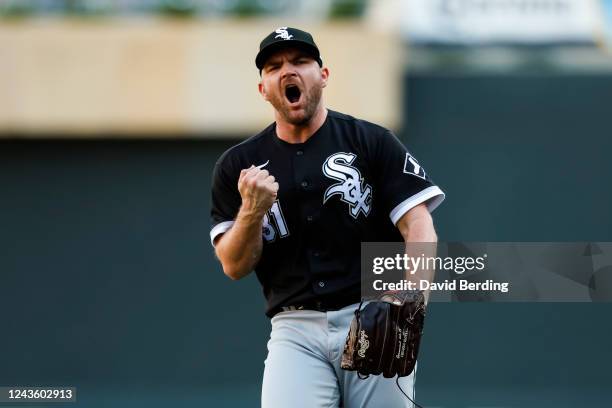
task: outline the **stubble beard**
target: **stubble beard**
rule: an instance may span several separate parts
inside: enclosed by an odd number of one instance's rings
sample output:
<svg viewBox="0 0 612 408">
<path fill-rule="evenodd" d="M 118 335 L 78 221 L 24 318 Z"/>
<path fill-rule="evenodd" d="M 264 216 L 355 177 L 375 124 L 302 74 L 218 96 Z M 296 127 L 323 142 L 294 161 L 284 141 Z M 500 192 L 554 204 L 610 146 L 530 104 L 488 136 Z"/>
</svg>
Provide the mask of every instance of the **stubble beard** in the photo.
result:
<svg viewBox="0 0 612 408">
<path fill-rule="evenodd" d="M 317 84 L 311 87 L 309 91 L 303 93 L 302 98 L 304 98 L 304 108 L 299 111 L 294 111 L 287 106 L 287 102 L 283 94 L 279 97 L 275 97 L 270 101 L 273 106 L 285 121 L 295 126 L 303 126 L 308 124 L 314 115 L 318 107 L 322 97 L 322 86 Z"/>
</svg>

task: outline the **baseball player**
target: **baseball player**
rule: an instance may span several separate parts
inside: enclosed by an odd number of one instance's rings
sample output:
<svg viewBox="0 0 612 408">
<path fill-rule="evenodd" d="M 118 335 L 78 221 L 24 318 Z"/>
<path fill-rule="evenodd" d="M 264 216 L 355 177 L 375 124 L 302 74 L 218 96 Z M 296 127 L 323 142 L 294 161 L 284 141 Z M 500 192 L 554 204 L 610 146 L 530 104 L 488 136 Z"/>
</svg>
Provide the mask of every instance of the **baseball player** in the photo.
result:
<svg viewBox="0 0 612 408">
<path fill-rule="evenodd" d="M 360 300 L 360 242 L 371 241 L 435 242 L 436 236 L 430 214 L 444 199 L 444 193 L 430 179 L 423 168 L 391 132 L 383 127 L 325 108 L 322 96 L 331 74 L 323 64 L 318 48 L 309 32 L 281 26 L 263 39 L 255 63 L 260 72 L 259 93 L 274 109 L 274 122 L 258 134 L 226 151 L 216 163 L 212 182 L 211 240 L 226 275 L 232 279 L 241 279 L 254 270 L 262 286 L 272 327 L 264 370 L 261 401 L 264 408 L 391 407 L 409 407 L 413 405 L 399 391 L 394 380 L 376 376 L 360 379 L 357 373 L 340 369 L 340 358 L 354 311 Z M 413 395 L 414 373 L 400 379 L 401 387 Z"/>
</svg>

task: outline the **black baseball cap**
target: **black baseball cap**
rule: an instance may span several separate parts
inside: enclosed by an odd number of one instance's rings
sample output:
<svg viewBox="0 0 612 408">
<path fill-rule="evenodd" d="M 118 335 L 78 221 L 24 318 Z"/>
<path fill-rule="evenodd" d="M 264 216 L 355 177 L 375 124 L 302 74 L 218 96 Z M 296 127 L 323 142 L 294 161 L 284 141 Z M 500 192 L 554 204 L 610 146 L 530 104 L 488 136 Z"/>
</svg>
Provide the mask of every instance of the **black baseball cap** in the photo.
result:
<svg viewBox="0 0 612 408">
<path fill-rule="evenodd" d="M 321 67 L 322 63 L 319 50 L 313 39 L 312 35 L 307 32 L 295 28 L 287 27 L 280 27 L 264 38 L 260 44 L 260 48 L 255 60 L 255 63 L 260 72 L 271 54 L 282 48 L 289 47 L 296 47 L 302 49 L 313 57 Z"/>
</svg>

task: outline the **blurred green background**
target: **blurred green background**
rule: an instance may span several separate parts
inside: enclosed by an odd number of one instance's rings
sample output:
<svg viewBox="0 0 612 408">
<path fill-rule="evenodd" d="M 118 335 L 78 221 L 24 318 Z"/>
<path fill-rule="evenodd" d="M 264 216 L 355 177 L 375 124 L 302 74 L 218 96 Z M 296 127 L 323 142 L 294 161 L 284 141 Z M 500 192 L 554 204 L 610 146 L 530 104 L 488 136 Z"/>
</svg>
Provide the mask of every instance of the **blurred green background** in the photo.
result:
<svg viewBox="0 0 612 408">
<path fill-rule="evenodd" d="M 209 238 L 210 180 L 214 162 L 227 147 L 254 133 L 193 135 L 183 138 L 170 134 L 153 138 L 102 134 L 86 141 L 54 130 L 53 137 L 22 134 L 8 128 L 0 142 L 0 385 L 76 385 L 78 402 L 72 407 L 257 407 L 269 329 L 260 288 L 254 276 L 234 283 L 225 277 L 214 257 Z M 433 214 L 440 241 L 612 241 L 611 132 L 612 71 L 604 51 L 589 44 L 556 48 L 475 48 L 412 45 L 399 80 L 401 126 L 394 129 L 448 196 L 444 204 Z M 417 402 L 428 407 L 612 407 L 610 368 L 612 360 L 611 304 L 536 303 L 526 304 L 435 303 L 430 305 L 417 376 Z M 588 56 L 586 64 L 553 64 L 560 52 Z M 514 64 L 499 64 L 499 55 L 512 55 Z"/>
<path fill-rule="evenodd" d="M 214 258 L 208 235 L 210 175 L 215 160 L 232 141 L 31 141 L 9 140 L 0 145 L 1 276 L 0 307 L 3 317 L 0 360 L 0 384 L 69 384 L 79 387 L 79 407 L 132 407 L 182 406 L 257 407 L 269 327 L 259 286 L 253 276 L 237 283 L 226 279 Z M 404 84 L 409 127 L 401 135 L 449 197 L 435 213 L 440 240 L 505 241 L 610 241 L 612 196 L 607 180 L 611 174 L 608 101 L 612 98 L 612 76 L 485 76 L 457 77 L 407 74 Z M 612 362 L 611 304 L 452 304 L 431 304 L 419 368 L 416 396 L 425 406 L 607 407 L 611 402 L 609 367 Z"/>
</svg>

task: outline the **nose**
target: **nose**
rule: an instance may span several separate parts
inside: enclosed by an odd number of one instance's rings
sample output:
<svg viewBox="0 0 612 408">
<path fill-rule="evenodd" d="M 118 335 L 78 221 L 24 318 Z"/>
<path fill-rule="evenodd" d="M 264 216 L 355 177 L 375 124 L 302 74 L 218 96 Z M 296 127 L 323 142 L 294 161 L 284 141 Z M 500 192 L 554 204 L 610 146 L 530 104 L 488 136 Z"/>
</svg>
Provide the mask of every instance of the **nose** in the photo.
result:
<svg viewBox="0 0 612 408">
<path fill-rule="evenodd" d="M 285 61 L 287 62 L 284 62 L 281 68 L 281 77 L 282 79 L 296 75 L 295 68 L 295 67 L 291 62 Z"/>
</svg>

